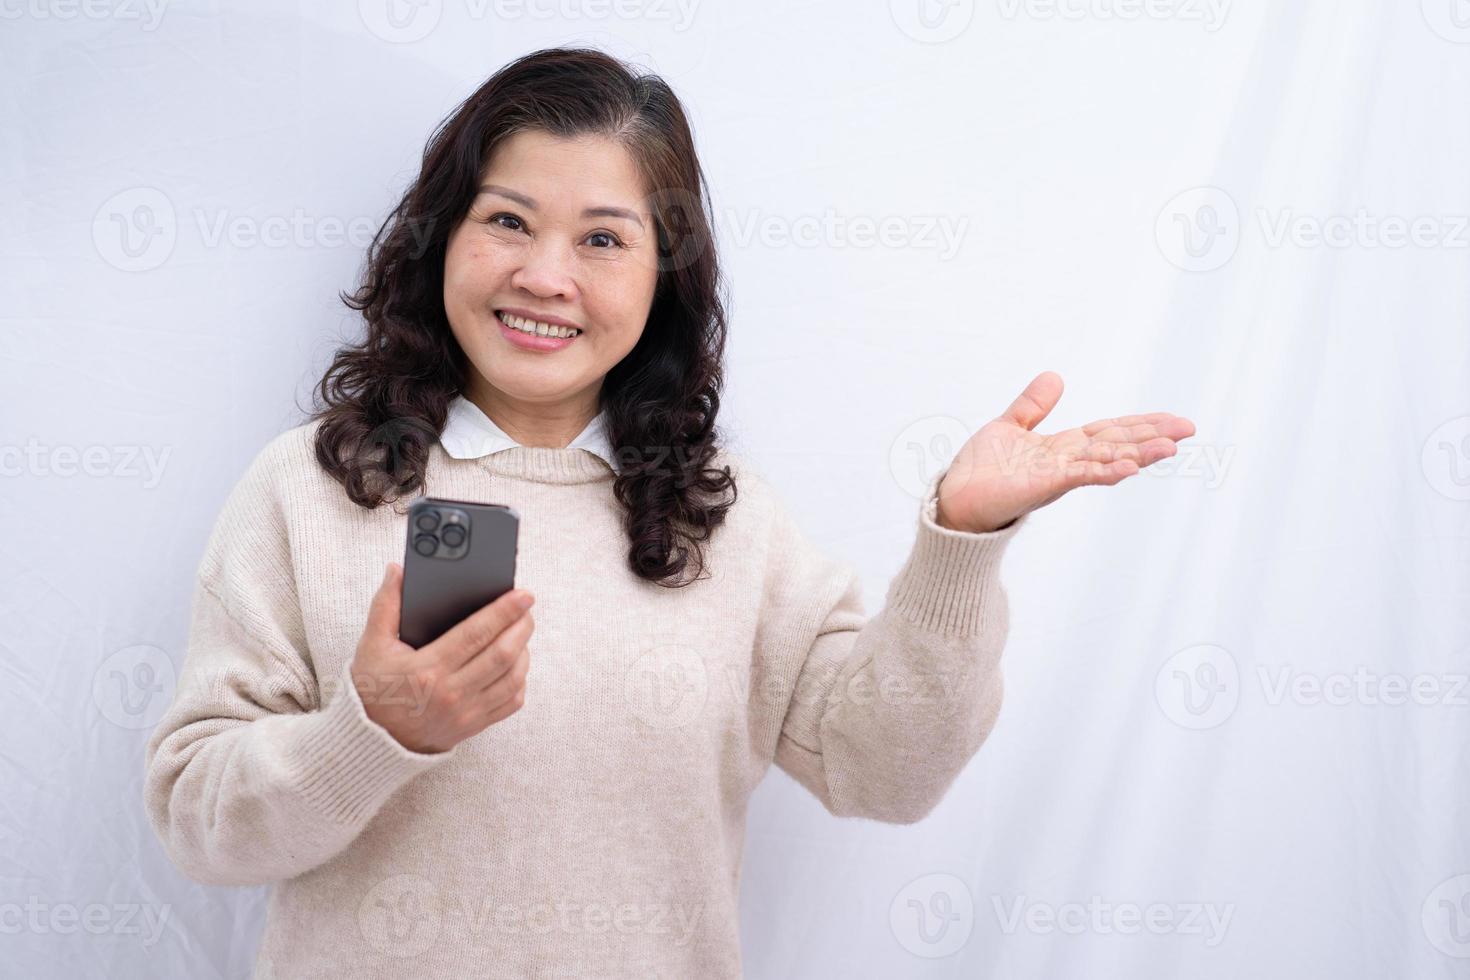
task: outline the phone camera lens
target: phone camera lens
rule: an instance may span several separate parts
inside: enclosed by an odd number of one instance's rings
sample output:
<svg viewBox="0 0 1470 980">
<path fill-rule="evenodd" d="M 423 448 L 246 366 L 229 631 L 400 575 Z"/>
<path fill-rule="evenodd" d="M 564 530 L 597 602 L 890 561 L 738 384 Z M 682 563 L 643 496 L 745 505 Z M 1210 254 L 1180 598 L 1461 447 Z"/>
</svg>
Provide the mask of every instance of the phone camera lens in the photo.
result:
<svg viewBox="0 0 1470 980">
<path fill-rule="evenodd" d="M 432 534 L 420 534 L 415 537 L 414 544 L 415 551 L 422 556 L 428 557 L 433 555 L 437 549 L 437 541 Z"/>
<path fill-rule="evenodd" d="M 428 532 L 433 531 L 439 522 L 439 516 L 437 511 L 431 510 L 426 510 L 418 515 L 415 522 L 419 530 Z"/>
<path fill-rule="evenodd" d="M 457 547 L 464 543 L 466 535 L 465 529 L 460 525 L 455 524 L 445 525 L 441 532 L 441 536 L 444 543 L 450 547 Z"/>
</svg>

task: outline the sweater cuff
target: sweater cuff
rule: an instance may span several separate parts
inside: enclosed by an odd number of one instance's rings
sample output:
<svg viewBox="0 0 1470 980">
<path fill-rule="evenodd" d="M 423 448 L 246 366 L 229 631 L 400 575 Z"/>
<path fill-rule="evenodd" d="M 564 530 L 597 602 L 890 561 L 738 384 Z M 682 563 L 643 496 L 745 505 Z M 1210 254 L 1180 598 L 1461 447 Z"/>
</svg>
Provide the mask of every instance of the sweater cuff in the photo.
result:
<svg viewBox="0 0 1470 980">
<path fill-rule="evenodd" d="M 941 527 L 937 522 L 937 488 L 947 471 L 947 466 L 928 481 L 919 514 L 916 540 L 908 560 L 888 590 L 887 601 L 892 608 L 927 631 L 956 636 L 976 636 L 984 630 L 983 614 L 992 605 L 991 593 L 1000 591 L 999 568 L 1006 544 L 1029 519 L 1029 512 L 999 529 L 987 532 L 967 532 Z"/>
<path fill-rule="evenodd" d="M 309 804 L 330 818 L 344 824 L 358 824 L 372 816 L 391 795 L 414 776 L 452 757 L 457 746 L 440 753 L 420 753 L 406 748 L 385 729 L 368 717 L 351 675 L 350 660 L 342 665 L 335 691 L 330 692 L 327 706 L 310 716 L 316 724 L 289 748 L 286 761 L 297 789 Z"/>
</svg>

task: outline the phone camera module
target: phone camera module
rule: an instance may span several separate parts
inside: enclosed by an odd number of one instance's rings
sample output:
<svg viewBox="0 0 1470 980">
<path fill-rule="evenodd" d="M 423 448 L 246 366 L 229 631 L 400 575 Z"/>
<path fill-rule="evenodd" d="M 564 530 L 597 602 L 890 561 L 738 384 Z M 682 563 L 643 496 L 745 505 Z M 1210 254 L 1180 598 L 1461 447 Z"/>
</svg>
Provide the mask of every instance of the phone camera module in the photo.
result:
<svg viewBox="0 0 1470 980">
<path fill-rule="evenodd" d="M 464 543 L 466 536 L 466 532 L 463 526 L 456 524 L 448 524 L 440 531 L 440 536 L 446 546 L 456 548 Z"/>
<path fill-rule="evenodd" d="M 414 540 L 414 550 L 420 555 L 426 557 L 430 557 L 434 555 L 437 550 L 438 544 L 438 540 L 431 534 L 418 534 Z"/>
</svg>

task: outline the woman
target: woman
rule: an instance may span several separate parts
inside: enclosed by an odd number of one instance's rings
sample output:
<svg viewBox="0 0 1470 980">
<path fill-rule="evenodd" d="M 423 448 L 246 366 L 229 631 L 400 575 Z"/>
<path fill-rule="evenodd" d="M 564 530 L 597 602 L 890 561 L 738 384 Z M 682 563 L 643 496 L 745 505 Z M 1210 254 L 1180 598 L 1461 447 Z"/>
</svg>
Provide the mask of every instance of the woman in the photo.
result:
<svg viewBox="0 0 1470 980">
<path fill-rule="evenodd" d="M 339 352 L 319 387 L 323 409 L 263 448 L 225 504 L 200 565 L 188 651 L 176 700 L 149 743 L 147 802 L 152 823 L 178 866 L 201 882 L 275 885 L 256 971 L 263 977 L 586 976 L 739 977 L 737 906 L 746 801 L 773 761 L 837 815 L 909 824 L 929 814 L 989 732 L 999 709 L 1006 606 L 997 566 L 1027 513 L 1080 485 L 1113 484 L 1172 452 L 1194 427 L 1167 413 L 1108 420 L 1047 437 L 1032 431 L 1058 401 L 1062 380 L 1048 371 L 970 440 L 924 494 L 913 549 L 875 617 L 864 615 L 858 574 L 814 549 L 768 485 L 716 441 L 725 324 L 705 184 L 682 108 L 665 84 L 595 51 L 554 49 L 528 55 L 496 73 L 433 135 L 419 176 L 374 241 L 363 286 L 348 301 L 366 317 L 366 339 Z M 397 639 L 407 502 L 419 494 L 509 504 L 522 516 L 516 588 L 416 651 Z"/>
</svg>

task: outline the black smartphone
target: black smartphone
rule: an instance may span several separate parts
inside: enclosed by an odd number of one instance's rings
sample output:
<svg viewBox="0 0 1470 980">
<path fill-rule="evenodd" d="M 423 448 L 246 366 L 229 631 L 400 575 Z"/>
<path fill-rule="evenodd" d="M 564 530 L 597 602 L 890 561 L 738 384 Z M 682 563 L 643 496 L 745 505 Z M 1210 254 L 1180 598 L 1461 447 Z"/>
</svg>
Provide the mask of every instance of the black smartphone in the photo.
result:
<svg viewBox="0 0 1470 980">
<path fill-rule="evenodd" d="M 513 508 L 503 505 L 425 497 L 414 502 L 409 508 L 399 637 L 414 649 L 424 646 L 479 609 L 514 588 L 519 522 L 519 515 Z"/>
</svg>

